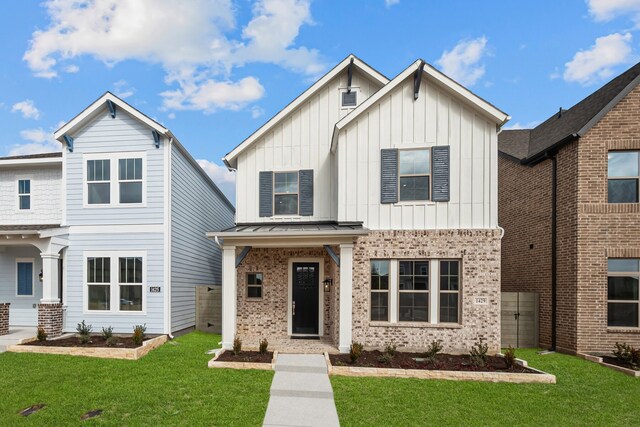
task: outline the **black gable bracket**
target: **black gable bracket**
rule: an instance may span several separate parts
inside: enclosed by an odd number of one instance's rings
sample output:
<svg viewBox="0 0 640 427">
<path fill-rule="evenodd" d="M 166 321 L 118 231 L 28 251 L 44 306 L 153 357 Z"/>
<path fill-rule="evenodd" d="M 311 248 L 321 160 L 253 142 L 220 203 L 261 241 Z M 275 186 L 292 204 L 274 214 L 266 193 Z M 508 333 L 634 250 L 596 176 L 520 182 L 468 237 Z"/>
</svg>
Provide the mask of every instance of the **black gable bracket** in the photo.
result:
<svg viewBox="0 0 640 427">
<path fill-rule="evenodd" d="M 239 266 L 249 253 L 252 248 L 251 246 L 245 246 L 241 252 L 236 258 L 235 265 L 236 269 Z"/>
<path fill-rule="evenodd" d="M 353 66 L 354 60 L 355 59 L 351 58 L 350 63 L 348 67 L 347 74 L 347 93 L 350 93 L 351 91 L 352 80 L 353 70 Z"/>
<path fill-rule="evenodd" d="M 330 245 L 324 245 L 324 248 L 327 253 L 330 257 L 335 263 L 339 268 L 340 265 L 340 260 L 339 256 L 338 256 Z"/>
<path fill-rule="evenodd" d="M 107 100 L 106 102 L 111 116 L 113 118 L 117 117 L 116 116 L 116 106 L 111 100 Z"/>
<path fill-rule="evenodd" d="M 418 99 L 419 95 L 420 87 L 422 79 L 423 72 L 425 65 L 425 61 L 421 60 L 420 64 L 414 75 L 414 101 Z"/>
<path fill-rule="evenodd" d="M 68 135 L 64 134 L 66 135 L 63 135 L 63 139 L 65 140 L 69 152 L 73 152 L 73 143 L 74 141 L 72 137 Z"/>
<path fill-rule="evenodd" d="M 154 140 L 155 148 L 159 148 L 160 142 L 160 137 L 159 133 L 155 130 L 152 130 L 152 135 Z"/>
</svg>

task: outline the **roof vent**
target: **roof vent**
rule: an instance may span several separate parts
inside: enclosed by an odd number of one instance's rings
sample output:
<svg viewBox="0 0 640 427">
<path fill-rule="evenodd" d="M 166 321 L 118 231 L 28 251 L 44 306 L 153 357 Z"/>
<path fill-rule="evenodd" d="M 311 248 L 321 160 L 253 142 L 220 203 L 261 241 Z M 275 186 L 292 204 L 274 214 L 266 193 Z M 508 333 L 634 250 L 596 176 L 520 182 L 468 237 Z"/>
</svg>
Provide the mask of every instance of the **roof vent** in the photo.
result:
<svg viewBox="0 0 640 427">
<path fill-rule="evenodd" d="M 559 110 L 558 114 L 558 118 L 561 118 L 563 114 L 563 110 L 564 111 L 562 107 L 560 107 Z"/>
</svg>

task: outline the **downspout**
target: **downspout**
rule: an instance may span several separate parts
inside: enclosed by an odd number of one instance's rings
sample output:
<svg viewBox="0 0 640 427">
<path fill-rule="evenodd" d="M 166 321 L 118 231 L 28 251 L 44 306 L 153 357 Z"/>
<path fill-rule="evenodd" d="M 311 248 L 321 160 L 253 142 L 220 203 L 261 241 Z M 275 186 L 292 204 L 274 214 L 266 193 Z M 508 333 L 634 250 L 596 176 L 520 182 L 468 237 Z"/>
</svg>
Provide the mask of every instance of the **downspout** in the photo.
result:
<svg viewBox="0 0 640 427">
<path fill-rule="evenodd" d="M 557 250 L 557 158 L 555 153 L 552 157 L 547 152 L 547 157 L 552 161 L 552 208 L 551 231 L 551 312 L 551 346 L 550 351 L 556 351 L 557 335 Z"/>
</svg>

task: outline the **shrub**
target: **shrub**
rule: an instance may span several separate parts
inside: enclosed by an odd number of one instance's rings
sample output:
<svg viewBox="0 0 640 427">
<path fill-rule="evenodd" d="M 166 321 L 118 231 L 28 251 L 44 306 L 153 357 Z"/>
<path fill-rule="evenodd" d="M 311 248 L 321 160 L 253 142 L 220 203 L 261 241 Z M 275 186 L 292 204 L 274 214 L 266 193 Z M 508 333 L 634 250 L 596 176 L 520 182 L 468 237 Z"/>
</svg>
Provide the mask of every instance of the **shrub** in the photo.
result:
<svg viewBox="0 0 640 427">
<path fill-rule="evenodd" d="M 117 345 L 119 341 L 117 337 L 113 336 L 110 336 L 110 337 L 106 339 L 106 345 L 109 347 L 113 347 Z"/>
<path fill-rule="evenodd" d="M 440 340 L 433 340 L 427 348 L 427 349 L 425 353 L 425 358 L 431 363 L 435 363 L 437 355 L 443 348 L 442 343 Z"/>
<path fill-rule="evenodd" d="M 267 353 L 268 343 L 267 339 L 262 339 L 259 344 L 259 353 L 261 354 L 265 354 Z"/>
<path fill-rule="evenodd" d="M 355 363 L 361 356 L 363 351 L 363 345 L 359 343 L 355 342 L 353 342 L 350 348 L 350 357 L 351 363 Z"/>
<path fill-rule="evenodd" d="M 238 337 L 236 336 L 234 339 L 233 343 L 233 347 L 232 351 L 234 355 L 238 355 L 241 353 L 242 349 L 242 340 Z"/>
<path fill-rule="evenodd" d="M 102 336 L 105 341 L 106 341 L 113 336 L 113 327 L 110 326 L 106 328 L 104 326 L 102 329 Z"/>
<path fill-rule="evenodd" d="M 37 332 L 37 339 L 39 342 L 43 342 L 47 340 L 48 335 L 44 329 L 43 327 L 38 327 Z"/>
<path fill-rule="evenodd" d="M 506 365 L 508 369 L 510 369 L 515 366 L 516 360 L 516 358 L 515 349 L 510 346 L 504 351 L 504 360 Z"/>
<path fill-rule="evenodd" d="M 396 354 L 396 345 L 392 344 L 388 344 L 385 348 L 385 353 L 392 357 Z"/>
<path fill-rule="evenodd" d="M 476 342 L 472 347 L 470 351 L 470 354 L 472 362 L 475 366 L 485 366 L 488 356 L 487 357 L 488 349 L 488 344 L 484 343 L 484 339 L 481 335 Z"/>
<path fill-rule="evenodd" d="M 145 339 L 146 337 L 146 324 L 144 325 L 136 325 L 135 324 L 132 338 L 134 343 L 137 345 L 141 345 Z"/>
<path fill-rule="evenodd" d="M 92 331 L 92 327 L 91 325 L 87 325 L 84 320 L 82 322 L 77 324 L 76 331 L 77 331 L 79 340 L 81 344 L 86 344 L 90 342 L 90 336 Z"/>
<path fill-rule="evenodd" d="M 385 353 L 383 353 L 378 359 L 379 362 L 385 364 L 389 363 L 393 358 L 393 355 L 387 352 Z"/>
<path fill-rule="evenodd" d="M 635 369 L 640 369 L 640 349 L 636 349 L 633 347 L 625 343 L 621 343 L 615 342 L 616 350 L 613 351 L 614 356 L 620 361 L 630 365 Z"/>
</svg>

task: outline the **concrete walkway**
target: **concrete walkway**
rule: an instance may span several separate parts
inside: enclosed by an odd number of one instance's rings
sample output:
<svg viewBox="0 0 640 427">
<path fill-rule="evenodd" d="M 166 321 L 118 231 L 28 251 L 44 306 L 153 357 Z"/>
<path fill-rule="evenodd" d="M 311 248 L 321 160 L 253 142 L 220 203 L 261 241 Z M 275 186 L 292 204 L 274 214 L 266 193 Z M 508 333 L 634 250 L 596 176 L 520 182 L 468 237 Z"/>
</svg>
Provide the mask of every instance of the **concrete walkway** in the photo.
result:
<svg viewBox="0 0 640 427">
<path fill-rule="evenodd" d="M 273 380 L 270 393 L 270 398 L 263 425 L 268 426 L 339 426 L 339 422 L 325 360 L 323 355 L 317 354 L 279 354 L 275 366 L 276 373 Z"/>
<path fill-rule="evenodd" d="M 5 352 L 7 347 L 11 345 L 23 343 L 22 342 L 26 339 L 32 338 L 36 336 L 37 332 L 37 328 L 33 327 L 15 326 L 10 326 L 8 335 L 0 335 L 0 353 Z"/>
</svg>

